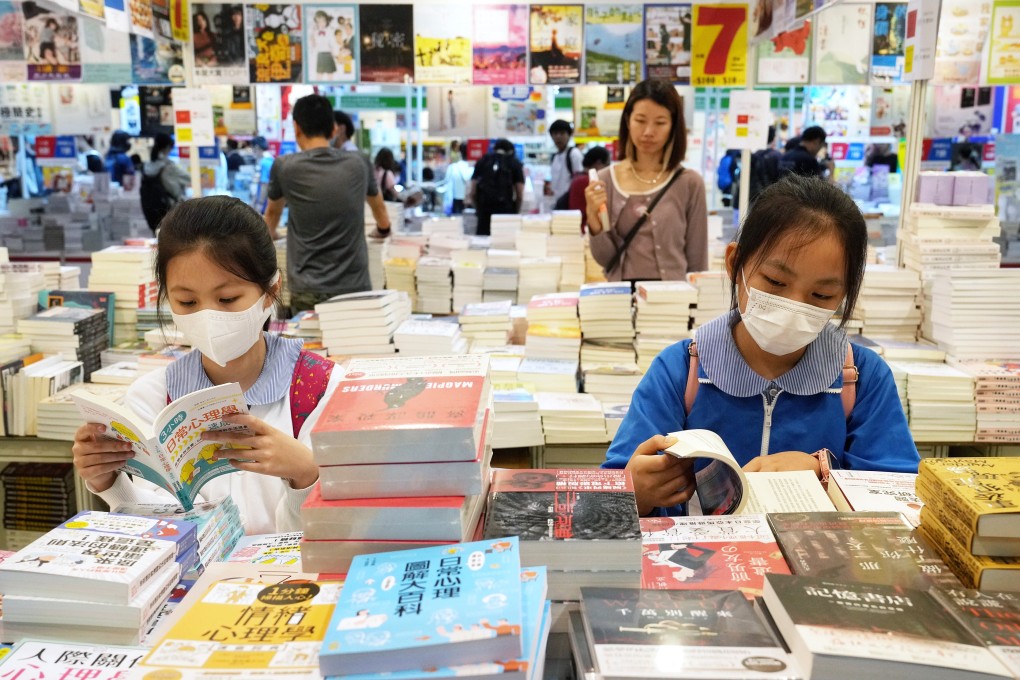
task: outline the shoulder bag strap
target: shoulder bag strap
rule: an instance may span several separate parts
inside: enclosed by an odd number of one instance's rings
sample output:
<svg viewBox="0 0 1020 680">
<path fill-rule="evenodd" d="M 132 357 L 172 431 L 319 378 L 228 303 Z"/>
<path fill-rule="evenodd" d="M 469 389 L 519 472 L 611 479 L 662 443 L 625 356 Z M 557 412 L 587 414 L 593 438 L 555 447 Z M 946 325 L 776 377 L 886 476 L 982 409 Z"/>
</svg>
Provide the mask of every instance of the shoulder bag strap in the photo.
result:
<svg viewBox="0 0 1020 680">
<path fill-rule="evenodd" d="M 662 189 L 652 200 L 641 216 L 624 238 L 623 242 L 609 263 L 604 267 L 607 273 L 615 269 L 619 264 L 625 252 L 659 201 L 682 173 L 684 168 L 679 168 L 673 175 Z"/>
</svg>

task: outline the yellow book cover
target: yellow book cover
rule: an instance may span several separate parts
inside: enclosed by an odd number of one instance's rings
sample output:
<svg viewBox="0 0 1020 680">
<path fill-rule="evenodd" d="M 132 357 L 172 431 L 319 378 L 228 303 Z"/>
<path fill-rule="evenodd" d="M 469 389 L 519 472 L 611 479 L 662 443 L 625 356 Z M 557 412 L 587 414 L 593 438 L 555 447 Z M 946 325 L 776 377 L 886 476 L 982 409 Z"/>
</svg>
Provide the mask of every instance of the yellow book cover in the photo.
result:
<svg viewBox="0 0 1020 680">
<path fill-rule="evenodd" d="M 917 479 L 929 481 L 933 492 L 938 492 L 945 507 L 958 514 L 962 522 L 973 528 L 973 533 L 978 536 L 1011 537 L 1020 537 L 1020 457 L 988 457 L 984 458 L 929 458 L 921 461 Z"/>
<path fill-rule="evenodd" d="M 218 581 L 188 610 L 158 642 L 138 666 L 142 680 L 193 680 L 210 677 L 221 677 L 224 669 L 247 678 L 319 678 L 318 652 L 341 588 L 341 584 L 320 582 L 250 583 Z"/>
<path fill-rule="evenodd" d="M 977 556 L 970 553 L 950 531 L 927 513 L 922 519 L 919 529 L 922 536 L 930 543 L 941 558 L 965 587 L 993 591 L 1010 591 L 1016 589 L 1016 584 L 1020 578 L 1020 558 L 1010 557 Z"/>
<path fill-rule="evenodd" d="M 529 324 L 527 334 L 530 336 L 565 339 L 581 339 L 581 331 L 579 326 L 569 326 L 538 324 Z"/>
</svg>

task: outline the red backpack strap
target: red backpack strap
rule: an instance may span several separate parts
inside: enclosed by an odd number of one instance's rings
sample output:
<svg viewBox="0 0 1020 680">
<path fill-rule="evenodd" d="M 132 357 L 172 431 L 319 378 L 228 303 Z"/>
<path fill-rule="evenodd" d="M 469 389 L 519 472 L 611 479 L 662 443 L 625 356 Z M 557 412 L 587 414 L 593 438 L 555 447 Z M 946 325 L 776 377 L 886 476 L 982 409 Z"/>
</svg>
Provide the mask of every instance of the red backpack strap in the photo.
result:
<svg viewBox="0 0 1020 680">
<path fill-rule="evenodd" d="M 852 345 L 848 344 L 848 348 L 844 366 L 842 370 L 843 378 L 843 385 L 841 389 L 841 397 L 845 418 L 848 420 L 855 404 L 856 398 L 856 386 L 859 379 L 859 371 L 855 364 Z"/>
<path fill-rule="evenodd" d="M 698 371 L 698 354 L 695 340 L 692 340 L 688 348 L 689 360 L 689 365 L 687 381 L 684 397 L 684 402 L 687 416 L 689 417 L 696 397 L 699 386 Z"/>
<path fill-rule="evenodd" d="M 308 351 L 301 350 L 291 379 L 290 392 L 291 417 L 294 439 L 298 438 L 303 425 L 325 395 L 335 363 Z"/>
</svg>

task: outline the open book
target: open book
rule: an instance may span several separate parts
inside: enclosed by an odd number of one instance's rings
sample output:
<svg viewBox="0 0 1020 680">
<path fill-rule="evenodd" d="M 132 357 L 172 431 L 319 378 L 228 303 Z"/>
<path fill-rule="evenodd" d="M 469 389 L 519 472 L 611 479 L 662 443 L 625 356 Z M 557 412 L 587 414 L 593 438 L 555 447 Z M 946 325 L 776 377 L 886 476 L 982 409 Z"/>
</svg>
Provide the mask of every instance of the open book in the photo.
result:
<svg viewBox="0 0 1020 680">
<path fill-rule="evenodd" d="M 814 473 L 809 470 L 770 472 L 744 472 L 720 436 L 711 431 L 695 429 L 668 433 L 679 440 L 664 452 L 682 459 L 694 460 L 696 494 L 690 501 L 688 512 L 693 515 L 751 514 L 777 512 L 835 511 L 832 503 Z"/>
<path fill-rule="evenodd" d="M 225 415 L 249 413 L 238 383 L 229 383 L 193 392 L 172 402 L 158 414 L 152 424 L 147 424 L 127 407 L 83 390 L 73 394 L 72 398 L 86 422 L 105 424 L 107 438 L 133 443 L 134 456 L 120 470 L 141 477 L 165 489 L 177 498 L 185 510 L 190 510 L 201 487 L 211 479 L 236 470 L 227 459 L 214 460 L 213 455 L 219 448 L 244 448 L 202 439 L 203 432 L 247 432 L 247 427 L 230 424 L 222 419 Z"/>
</svg>

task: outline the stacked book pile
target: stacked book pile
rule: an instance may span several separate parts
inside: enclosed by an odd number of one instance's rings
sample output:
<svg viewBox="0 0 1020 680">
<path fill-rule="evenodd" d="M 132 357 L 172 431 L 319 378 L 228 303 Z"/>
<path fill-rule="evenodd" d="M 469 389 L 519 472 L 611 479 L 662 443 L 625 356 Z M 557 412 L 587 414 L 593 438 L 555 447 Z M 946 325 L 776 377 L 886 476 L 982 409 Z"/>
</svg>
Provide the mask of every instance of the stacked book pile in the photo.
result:
<svg viewBox="0 0 1020 680">
<path fill-rule="evenodd" d="M 598 282 L 606 280 L 604 270 L 602 266 L 594 257 L 591 251 L 590 240 L 587 235 L 584 238 L 585 282 Z"/>
<path fill-rule="evenodd" d="M 410 319 L 403 322 L 397 329 L 393 338 L 396 349 L 401 355 L 414 356 L 463 354 L 468 350 L 468 342 L 462 335 L 458 324 L 451 320 L 422 320 Z"/>
<path fill-rule="evenodd" d="M 549 235 L 547 231 L 540 231 L 530 230 L 526 227 L 522 231 L 517 234 L 515 249 L 519 251 L 522 257 L 533 258 L 544 258 L 548 256 L 548 241 Z"/>
<path fill-rule="evenodd" d="M 516 233 L 522 229 L 522 219 L 520 215 L 512 214 L 497 214 L 491 216 L 490 231 L 491 247 L 498 249 L 513 249 L 516 239 Z"/>
<path fill-rule="evenodd" d="M 517 296 L 520 262 L 520 256 L 519 251 L 491 248 L 487 252 L 486 266 L 484 271 L 483 284 L 483 302 L 503 300 L 511 300 L 514 304 L 518 300 Z"/>
<path fill-rule="evenodd" d="M 518 371 L 517 382 L 532 386 L 535 391 L 547 391 L 569 393 L 574 393 L 578 391 L 578 369 L 579 365 L 577 359 L 548 359 L 526 356 L 521 363 Z"/>
<path fill-rule="evenodd" d="M 993 204 L 987 203 L 965 206 L 945 206 L 926 203 L 912 203 L 904 221 L 901 244 L 905 266 L 919 272 L 926 278 L 939 271 L 962 269 L 998 269 L 1000 260 L 1000 249 L 993 239 L 1000 235 L 1000 225 Z"/>
<path fill-rule="evenodd" d="M 523 216 L 521 220 L 521 230 L 526 232 L 533 233 L 544 234 L 548 236 L 551 232 L 552 215 L 545 213 L 538 214 L 531 214 Z"/>
<path fill-rule="evenodd" d="M 5 426 L 6 434 L 16 436 L 35 436 L 37 432 L 38 405 L 42 400 L 73 384 L 82 382 L 84 377 L 83 363 L 75 360 L 65 360 L 61 354 L 33 361 L 28 358 L 6 367 L 9 372 L 6 378 L 4 403 L 9 410 L 5 413 L 6 422 Z"/>
<path fill-rule="evenodd" d="M 441 217 L 431 216 L 421 221 L 421 233 L 430 239 L 430 253 L 433 245 L 432 241 L 434 237 L 459 237 L 463 236 L 463 219 L 459 216 L 447 216 Z"/>
<path fill-rule="evenodd" d="M 553 236 L 571 236 L 580 234 L 581 214 L 581 210 L 555 210 L 551 213 L 550 232 Z"/>
<path fill-rule="evenodd" d="M 42 268 L 46 289 L 69 290 L 76 290 L 80 289 L 80 281 L 81 267 L 63 265 L 58 262 L 42 262 L 38 263 Z"/>
<path fill-rule="evenodd" d="M 15 550 L 22 548 L 65 520 L 76 512 L 75 489 L 73 466 L 69 463 L 11 462 L 7 464 L 0 473 L 0 480 L 4 493 L 4 516 L 3 520 L 5 543 L 8 549 Z"/>
<path fill-rule="evenodd" d="M 492 400 L 487 355 L 353 359 L 312 432 L 312 448 L 320 470 L 319 481 L 301 509 L 304 538 L 301 551 L 305 571 L 346 573 L 354 555 L 468 540 L 474 535 L 488 483 L 492 433 Z"/>
<path fill-rule="evenodd" d="M 287 273 L 286 238 L 279 238 L 274 241 L 277 268 L 281 275 L 280 281 L 281 285 L 280 290 L 280 301 L 282 305 L 290 307 L 290 298 L 289 277 Z M 379 267 L 381 267 L 381 258 Z"/>
<path fill-rule="evenodd" d="M 926 362 L 892 362 L 896 368 L 907 373 L 907 396 L 909 407 L 909 426 L 915 440 L 921 442 L 973 442 L 976 426 L 976 410 L 974 392 L 974 378 L 962 371 L 949 365 Z"/>
<path fill-rule="evenodd" d="M 866 268 L 862 286 L 854 314 L 862 323 L 862 334 L 872 339 L 883 339 L 908 342 L 916 339 L 921 321 L 921 280 L 916 270 L 900 269 L 893 266 L 868 264 Z"/>
<path fill-rule="evenodd" d="M 453 310 L 462 310 L 466 305 L 481 303 L 483 296 L 484 275 L 487 261 L 487 254 L 485 249 L 464 249 L 455 251 L 451 255 L 453 278 Z"/>
<path fill-rule="evenodd" d="M 30 341 L 33 351 L 47 354 L 62 353 L 68 357 L 73 357 L 82 363 L 84 370 L 84 379 L 88 379 L 91 373 L 101 367 L 101 352 L 109 346 L 109 338 L 106 311 L 99 309 L 84 308 L 65 306 L 51 307 L 17 323 L 18 333 Z"/>
<path fill-rule="evenodd" d="M 89 274 L 88 290 L 115 293 L 114 344 L 137 339 L 136 325 L 140 308 L 157 308 L 157 289 L 154 271 L 155 248 L 147 246 L 112 246 L 92 254 L 92 267 Z"/>
<path fill-rule="evenodd" d="M 908 371 L 895 362 L 889 362 L 889 366 L 893 376 L 896 387 L 898 397 L 904 412 L 907 417 L 909 423 L 909 404 L 907 387 L 908 379 Z"/>
<path fill-rule="evenodd" d="M 39 292 L 46 289 L 44 273 L 41 265 L 34 263 L 11 263 L 0 260 L 0 333 L 11 333 L 15 331 L 18 320 L 29 317 L 36 312 Z M 6 261 L 6 249 L 0 259 Z"/>
<path fill-rule="evenodd" d="M 999 270 L 964 270 L 940 273 L 935 278 L 932 289 L 931 338 L 949 354 L 959 359 L 1020 359 L 1020 299 L 1002 292 L 1020 289 L 1020 269 L 1003 269 Z"/>
<path fill-rule="evenodd" d="M 471 237 L 463 235 L 457 235 L 435 234 L 428 237 L 428 254 L 432 256 L 451 260 L 453 253 L 471 248 Z"/>
<path fill-rule="evenodd" d="M 635 289 L 635 305 L 636 309 L 635 326 L 639 338 L 664 338 L 675 342 L 689 337 L 690 315 L 698 303 L 698 290 L 691 284 L 684 281 L 648 281 L 637 283 Z"/>
<path fill-rule="evenodd" d="M 524 347 L 517 345 L 507 345 L 502 347 L 487 348 L 483 353 L 487 354 L 490 358 L 490 375 L 493 383 L 511 383 L 516 382 L 521 363 L 524 359 Z"/>
<path fill-rule="evenodd" d="M 513 382 L 504 382 L 495 385 L 493 390 L 494 404 L 494 422 L 492 446 L 498 448 L 535 447 L 544 445 L 545 440 L 539 406 L 534 394 L 524 384 Z"/>
<path fill-rule="evenodd" d="M 687 279 L 697 290 L 697 307 L 691 310 L 691 328 L 695 329 L 730 310 L 731 292 L 731 283 L 724 271 L 706 271 L 689 273 Z"/>
<path fill-rule="evenodd" d="M 933 343 L 925 340 L 905 341 L 882 339 L 874 339 L 869 336 L 850 336 L 851 341 L 872 350 L 884 358 L 887 362 L 898 361 L 924 361 L 942 363 L 946 362 L 946 353 Z"/>
<path fill-rule="evenodd" d="M 1016 506 L 1017 490 L 1013 482 L 1020 473 L 1020 457 L 992 457 L 988 458 L 934 458 L 921 460 L 916 481 L 917 496 L 924 502 L 920 516 L 920 531 L 965 587 L 988 591 L 1015 591 L 1020 573 L 1020 515 Z"/>
<path fill-rule="evenodd" d="M 451 260 L 429 255 L 421 258 L 417 261 L 416 271 L 417 292 L 418 296 L 416 310 L 424 313 L 435 314 L 450 314 L 453 289 L 453 283 L 451 277 Z"/>
<path fill-rule="evenodd" d="M 603 363 L 586 361 L 582 358 L 581 368 L 585 393 L 592 395 L 605 405 L 629 405 L 634 391 L 640 382 L 643 375 L 637 364 L 632 361 L 623 363 Z"/>
<path fill-rule="evenodd" d="M 582 284 L 578 298 L 578 310 L 582 335 L 585 341 L 594 340 L 606 340 L 632 344 L 635 334 L 632 309 L 632 297 L 630 284 L 626 282 L 601 282 Z"/>
<path fill-rule="evenodd" d="M 975 441 L 1006 444 L 1020 442 L 1020 366 L 1017 362 L 975 361 L 961 361 L 951 357 L 949 364 L 975 379 L 976 428 Z"/>
<path fill-rule="evenodd" d="M 57 631 L 71 631 L 65 639 L 75 640 L 74 628 L 110 628 L 136 632 L 145 627 L 161 608 L 182 576 L 197 563 L 196 525 L 182 519 L 165 520 L 93 511 L 85 511 L 53 528 L 0 565 L 0 581 L 4 595 L 4 625 L 28 631 L 33 627 L 44 627 L 51 636 Z"/>
<path fill-rule="evenodd" d="M 549 237 L 547 252 L 549 257 L 558 257 L 561 262 L 561 272 L 559 286 L 559 291 L 578 291 L 585 280 L 584 242 L 577 232 L 577 222 L 571 226 L 573 231 L 568 235 L 553 235 Z"/>
<path fill-rule="evenodd" d="M 578 314 L 578 294 L 570 292 L 550 293 L 534 296 L 527 304 L 527 314 L 528 326 L 525 346 L 527 357 L 537 359 L 557 359 L 578 360 L 581 343 L 581 329 Z"/>
<path fill-rule="evenodd" d="M 458 319 L 463 336 L 469 341 L 471 351 L 476 351 L 487 348 L 505 346 L 511 327 L 511 320 L 510 316 L 512 304 L 510 300 L 502 300 L 493 302 L 468 304 L 463 307 Z"/>
<path fill-rule="evenodd" d="M 31 349 L 30 344 L 27 340 L 16 335 L 0 336 L 0 365 L 6 364 L 17 360 L 31 353 Z"/>
<path fill-rule="evenodd" d="M 407 237 L 402 236 L 397 241 L 395 236 L 384 246 L 383 261 L 386 290 L 401 291 L 407 294 L 413 309 L 417 304 L 417 297 L 415 277 L 417 263 L 422 254 L 423 244 Z"/>
<path fill-rule="evenodd" d="M 535 396 L 539 408 L 546 445 L 569 444 L 605 443 L 608 441 L 602 406 L 598 399 L 589 394 L 569 394 L 558 392 L 537 392 Z"/>
<path fill-rule="evenodd" d="M 73 384 L 41 400 L 37 406 L 36 421 L 36 435 L 41 439 L 73 441 L 75 433 L 83 423 L 80 413 L 70 395 L 81 389 L 123 405 L 127 390 L 127 385 L 119 384 L 101 384 L 93 382 Z M 93 374 L 94 379 L 99 371 Z"/>
<path fill-rule="evenodd" d="M 635 349 L 632 341 L 595 340 L 584 339 L 581 346 L 580 356 L 582 367 L 588 366 L 621 365 L 629 365 L 635 363 Z"/>
<path fill-rule="evenodd" d="M 561 263 L 559 259 L 554 257 L 533 257 L 523 256 L 520 262 L 520 273 L 518 289 L 518 299 L 522 301 L 529 301 L 535 296 L 557 290 L 559 284 L 561 272 Z"/>
<path fill-rule="evenodd" d="M 406 293 L 393 290 L 386 290 L 340 295 L 316 306 L 315 310 L 318 315 L 323 344 L 331 355 L 360 354 L 389 354 L 397 351 L 392 341 L 394 332 L 411 314 L 411 303 Z"/>
</svg>

